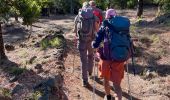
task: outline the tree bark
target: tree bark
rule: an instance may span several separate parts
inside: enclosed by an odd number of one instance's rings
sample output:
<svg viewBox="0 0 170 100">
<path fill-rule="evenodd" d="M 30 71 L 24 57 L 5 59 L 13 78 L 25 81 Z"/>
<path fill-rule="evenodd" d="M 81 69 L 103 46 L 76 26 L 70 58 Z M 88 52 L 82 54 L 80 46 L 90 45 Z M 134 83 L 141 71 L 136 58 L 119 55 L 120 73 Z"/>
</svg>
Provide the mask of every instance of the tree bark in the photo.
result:
<svg viewBox="0 0 170 100">
<path fill-rule="evenodd" d="M 28 36 L 28 40 L 29 40 L 33 31 L 32 27 L 32 23 L 30 26 L 30 34 Z"/>
<path fill-rule="evenodd" d="M 140 18 L 142 16 L 143 12 L 143 0 L 138 0 L 137 15 L 137 17 Z"/>
<path fill-rule="evenodd" d="M 73 14 L 73 0 L 70 0 L 70 13 Z"/>
<path fill-rule="evenodd" d="M 1 27 L 2 23 L 0 21 L 0 60 L 7 58 L 6 57 L 4 47 L 4 45 L 2 33 L 2 25 Z"/>
<path fill-rule="evenodd" d="M 125 8 L 125 4 L 124 0 L 122 0 L 120 1 L 121 5 L 120 3 L 121 9 L 123 9 Z"/>
<path fill-rule="evenodd" d="M 161 14 L 161 5 L 159 3 L 158 7 L 157 16 L 160 16 Z"/>
<path fill-rule="evenodd" d="M 17 13 L 15 11 L 14 17 L 16 22 L 19 22 Z"/>
</svg>

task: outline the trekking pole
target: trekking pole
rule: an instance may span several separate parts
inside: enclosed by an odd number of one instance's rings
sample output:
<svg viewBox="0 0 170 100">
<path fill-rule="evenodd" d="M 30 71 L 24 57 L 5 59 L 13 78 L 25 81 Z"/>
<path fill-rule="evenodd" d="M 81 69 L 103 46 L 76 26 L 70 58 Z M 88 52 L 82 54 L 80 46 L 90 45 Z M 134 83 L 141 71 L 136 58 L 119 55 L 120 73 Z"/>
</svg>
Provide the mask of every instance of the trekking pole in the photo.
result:
<svg viewBox="0 0 170 100">
<path fill-rule="evenodd" d="M 75 54 L 73 52 L 73 62 L 72 73 L 74 73 L 74 66 L 75 58 Z M 76 43 L 73 43 L 73 47 L 76 46 L 77 38 L 75 36 L 75 41 L 74 42 Z M 74 50 L 74 49 L 73 48 L 73 50 Z"/>
<path fill-rule="evenodd" d="M 98 73 L 99 69 L 97 67 L 97 77 L 96 75 L 97 79 L 99 79 L 98 75 L 100 75 Z M 96 63 L 96 65 L 97 65 L 97 64 Z"/>
<path fill-rule="evenodd" d="M 133 42 L 131 42 L 132 47 L 131 48 L 132 55 L 131 58 L 133 70 L 134 77 L 136 73 L 136 70 L 134 62 L 134 56 L 135 48 Z"/>
<path fill-rule="evenodd" d="M 97 72 L 96 78 L 98 78 L 98 72 L 99 70 L 97 66 L 99 58 L 97 58 L 99 56 L 97 55 L 94 57 L 95 61 L 94 59 L 95 65 L 95 67 L 97 67 L 96 71 L 97 69 L 96 73 Z M 96 60 L 95 58 L 96 57 Z"/>
<path fill-rule="evenodd" d="M 126 62 L 127 75 L 128 85 L 128 93 L 130 96 L 130 100 L 132 100 L 131 90 L 130 86 L 129 73 L 128 62 Z"/>
<path fill-rule="evenodd" d="M 93 70 L 94 68 L 93 74 L 94 72 L 93 83 L 93 95 L 92 100 L 96 100 L 95 90 L 96 88 L 95 78 L 96 72 L 96 61 L 95 63 L 96 59 L 94 56 L 94 65 Z"/>
<path fill-rule="evenodd" d="M 75 58 L 75 54 L 73 54 L 73 62 L 72 73 L 74 73 L 74 66 Z"/>
</svg>

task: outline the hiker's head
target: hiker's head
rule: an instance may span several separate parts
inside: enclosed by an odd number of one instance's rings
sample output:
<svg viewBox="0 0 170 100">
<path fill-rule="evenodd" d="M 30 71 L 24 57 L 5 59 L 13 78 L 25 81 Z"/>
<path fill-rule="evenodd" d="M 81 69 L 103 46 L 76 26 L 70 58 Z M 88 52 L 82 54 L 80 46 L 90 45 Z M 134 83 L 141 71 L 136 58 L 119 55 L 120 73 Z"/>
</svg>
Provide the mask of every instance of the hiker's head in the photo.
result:
<svg viewBox="0 0 170 100">
<path fill-rule="evenodd" d="M 92 7 L 96 7 L 96 5 L 95 1 L 91 0 L 92 1 L 89 1 L 90 6 Z"/>
<path fill-rule="evenodd" d="M 84 2 L 82 8 L 86 8 L 90 6 L 88 2 Z"/>
<path fill-rule="evenodd" d="M 106 11 L 106 15 L 105 18 L 108 19 L 109 19 L 117 15 L 115 10 L 113 9 L 109 9 Z"/>
</svg>

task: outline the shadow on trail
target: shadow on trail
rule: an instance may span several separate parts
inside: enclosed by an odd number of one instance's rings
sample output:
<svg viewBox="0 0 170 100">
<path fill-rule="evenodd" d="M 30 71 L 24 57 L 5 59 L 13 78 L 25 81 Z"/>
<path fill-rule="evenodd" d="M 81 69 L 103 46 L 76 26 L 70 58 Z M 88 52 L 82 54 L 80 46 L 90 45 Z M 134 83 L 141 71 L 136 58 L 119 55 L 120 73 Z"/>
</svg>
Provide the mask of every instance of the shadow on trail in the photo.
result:
<svg viewBox="0 0 170 100">
<path fill-rule="evenodd" d="M 96 89 L 95 90 L 95 94 L 103 98 L 105 95 L 105 93 L 100 91 Z M 90 91 L 93 92 L 93 86 L 90 85 L 86 88 Z"/>
<path fill-rule="evenodd" d="M 33 70 L 29 70 L 25 68 L 19 68 L 22 67 L 18 64 L 9 60 L 10 59 L 7 59 L 0 62 L 0 68 L 2 73 L 4 73 L 4 77 L 9 81 L 6 83 L 0 84 L 0 87 L 5 88 L 4 86 L 7 85 L 7 86 L 9 85 L 10 86 L 9 90 L 12 97 L 12 99 L 19 100 L 23 100 L 24 98 L 28 98 L 31 100 L 32 100 L 32 98 L 29 94 L 32 93 L 33 93 L 38 90 L 38 91 L 42 91 L 46 93 L 47 94 L 40 96 L 43 98 L 49 97 L 51 99 L 42 99 L 45 100 L 68 100 L 67 96 L 66 95 L 62 89 L 63 83 L 62 85 L 63 81 L 62 76 L 58 75 L 50 76 L 45 78 L 39 75 L 35 72 Z M 1 96 L 0 94 L 0 100 L 11 100 L 11 98 L 4 99 L 4 98 L 5 97 Z M 15 84 L 15 83 L 17 80 L 18 84 Z M 19 95 L 21 96 L 16 96 L 16 94 Z M 11 84 L 14 84 L 12 87 Z M 27 97 L 28 95 L 30 96 L 28 97 Z"/>
<path fill-rule="evenodd" d="M 12 99 L 7 97 L 1 96 L 0 95 L 0 100 L 12 100 Z"/>
<path fill-rule="evenodd" d="M 76 41 L 67 39 L 66 42 L 67 40 L 67 48 L 69 49 L 67 49 L 69 53 L 73 54 L 74 55 L 79 56 L 79 51 L 78 53 L 77 45 Z"/>
<path fill-rule="evenodd" d="M 131 98 L 129 94 L 123 91 L 122 92 L 122 96 L 129 100 L 131 100 L 130 98 Z M 132 100 L 139 100 L 140 100 L 140 99 L 133 96 L 132 95 Z"/>
<path fill-rule="evenodd" d="M 75 16 L 76 15 L 59 15 L 55 16 L 57 15 L 53 15 L 49 17 L 41 17 L 41 19 L 55 20 L 63 20 L 61 19 L 68 20 L 74 20 Z"/>
<path fill-rule="evenodd" d="M 130 95 L 127 93 L 123 91 L 122 91 L 122 96 L 125 97 L 126 99 L 130 100 Z M 101 81 L 101 79 L 99 79 L 99 78 L 95 77 L 95 80 L 98 84 L 103 85 L 103 81 Z M 104 97 L 105 93 L 102 92 L 101 94 L 100 91 L 98 91 L 97 89 L 96 94 L 98 94 L 99 96 Z M 132 96 L 132 100 L 140 100 L 137 98 L 136 97 Z M 90 87 L 92 92 L 93 92 L 93 87 L 92 86 Z M 111 90 L 114 91 L 114 88 L 111 86 Z M 92 80 L 94 80 L 94 78 Z M 100 95 L 99 94 L 100 94 Z"/>
<path fill-rule="evenodd" d="M 130 58 L 128 66 L 129 70 L 129 73 L 134 74 L 134 69 L 135 67 L 136 75 L 142 76 L 147 73 L 146 72 L 146 71 L 158 73 L 157 74 L 162 77 L 167 77 L 165 76 L 170 75 L 170 65 L 168 64 L 159 64 L 159 60 L 161 60 L 163 56 L 166 57 L 162 54 L 160 54 L 152 52 L 146 52 L 147 50 L 141 47 L 135 47 L 134 62 L 133 61 L 134 65 L 133 66 L 132 61 Z M 144 41 L 143 45 L 144 43 L 147 44 L 148 46 L 149 49 L 152 46 L 150 42 L 149 44 L 148 40 L 146 43 Z M 137 62 L 141 61 L 139 62 L 143 62 L 147 64 L 145 65 L 140 64 Z M 126 67 L 125 65 L 125 70 L 127 73 Z M 164 50 L 167 51 L 169 50 Z M 138 61 L 136 60 L 140 60 Z"/>
<path fill-rule="evenodd" d="M 143 73 L 144 75 L 145 71 L 147 71 L 147 70 L 152 72 L 152 71 L 156 72 L 159 76 L 164 77 L 168 76 L 169 74 L 170 76 L 170 65 L 161 64 L 163 65 L 159 64 L 147 66 L 142 66 L 138 64 L 135 64 L 134 66 L 131 64 L 128 65 L 129 71 L 129 73 L 133 74 L 135 72 L 133 70 L 135 66 L 136 74 L 136 75 L 143 76 Z"/>
<path fill-rule="evenodd" d="M 21 42 L 25 41 L 27 37 L 29 34 L 29 30 L 27 30 L 23 27 L 20 25 L 15 25 L 11 24 L 13 25 L 9 25 L 5 27 L 3 27 L 3 33 L 4 43 L 12 43 Z"/>
<path fill-rule="evenodd" d="M 169 27 L 170 18 L 170 14 L 166 14 L 168 15 L 162 15 L 158 17 L 154 18 L 154 20 L 150 21 L 148 21 L 144 19 L 138 21 L 132 24 L 132 26 L 134 26 L 138 29 L 137 32 L 150 35 L 156 35 L 166 33 L 170 31 L 168 25 Z M 144 33 L 145 32 L 147 33 Z"/>
</svg>

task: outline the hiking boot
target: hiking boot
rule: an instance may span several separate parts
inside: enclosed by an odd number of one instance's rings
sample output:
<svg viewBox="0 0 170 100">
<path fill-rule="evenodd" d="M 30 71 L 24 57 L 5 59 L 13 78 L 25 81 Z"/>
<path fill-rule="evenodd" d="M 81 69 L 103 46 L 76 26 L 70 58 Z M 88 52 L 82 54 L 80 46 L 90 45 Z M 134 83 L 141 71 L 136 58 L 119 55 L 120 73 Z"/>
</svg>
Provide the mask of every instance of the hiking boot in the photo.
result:
<svg viewBox="0 0 170 100">
<path fill-rule="evenodd" d="M 83 81 L 82 84 L 83 87 L 87 87 L 89 85 L 88 81 Z"/>
<path fill-rule="evenodd" d="M 114 98 L 110 95 L 105 95 L 104 100 L 114 100 Z"/>
</svg>

